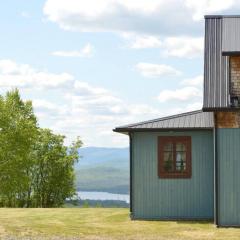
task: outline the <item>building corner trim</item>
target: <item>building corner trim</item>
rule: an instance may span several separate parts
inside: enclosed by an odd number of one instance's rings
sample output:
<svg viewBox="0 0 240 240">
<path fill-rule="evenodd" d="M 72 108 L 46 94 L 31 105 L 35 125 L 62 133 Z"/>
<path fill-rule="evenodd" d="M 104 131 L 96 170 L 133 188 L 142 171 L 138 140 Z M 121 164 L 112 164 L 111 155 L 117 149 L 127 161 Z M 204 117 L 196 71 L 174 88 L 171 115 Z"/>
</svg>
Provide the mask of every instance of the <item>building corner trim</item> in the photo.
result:
<svg viewBox="0 0 240 240">
<path fill-rule="evenodd" d="M 133 163 L 132 165 L 133 159 L 133 155 L 132 144 L 133 146 L 132 141 L 132 135 L 134 134 L 130 133 L 129 134 L 129 153 L 130 161 L 129 165 L 130 169 L 129 167 L 130 171 L 130 216 L 132 220 L 133 210 L 133 200 L 132 202 L 133 195 L 132 190 L 133 192 L 132 183 L 132 172 L 133 168 L 132 167 Z"/>
<path fill-rule="evenodd" d="M 218 228 L 219 224 L 219 189 L 218 185 L 219 181 L 219 174 L 218 167 L 219 169 L 218 163 L 218 159 L 217 142 L 217 113 L 214 113 L 214 222 Z"/>
</svg>

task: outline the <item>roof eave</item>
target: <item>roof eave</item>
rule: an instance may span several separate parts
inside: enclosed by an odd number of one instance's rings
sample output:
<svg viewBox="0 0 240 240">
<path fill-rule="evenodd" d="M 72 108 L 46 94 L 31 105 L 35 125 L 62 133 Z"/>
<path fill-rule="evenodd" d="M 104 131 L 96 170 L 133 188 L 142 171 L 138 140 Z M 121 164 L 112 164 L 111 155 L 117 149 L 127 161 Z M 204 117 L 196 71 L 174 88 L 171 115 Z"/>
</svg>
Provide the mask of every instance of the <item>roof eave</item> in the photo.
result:
<svg viewBox="0 0 240 240">
<path fill-rule="evenodd" d="M 195 128 L 117 128 L 113 129 L 114 132 L 123 133 L 129 134 L 127 133 L 131 132 L 167 132 L 171 131 L 174 132 L 191 131 L 198 131 L 209 130 L 213 130 L 213 127 L 199 127 Z"/>
<path fill-rule="evenodd" d="M 128 135 L 129 135 L 129 131 L 130 133 L 129 129 L 124 129 L 116 128 L 111 131 L 119 133 L 123 134 Z"/>
</svg>

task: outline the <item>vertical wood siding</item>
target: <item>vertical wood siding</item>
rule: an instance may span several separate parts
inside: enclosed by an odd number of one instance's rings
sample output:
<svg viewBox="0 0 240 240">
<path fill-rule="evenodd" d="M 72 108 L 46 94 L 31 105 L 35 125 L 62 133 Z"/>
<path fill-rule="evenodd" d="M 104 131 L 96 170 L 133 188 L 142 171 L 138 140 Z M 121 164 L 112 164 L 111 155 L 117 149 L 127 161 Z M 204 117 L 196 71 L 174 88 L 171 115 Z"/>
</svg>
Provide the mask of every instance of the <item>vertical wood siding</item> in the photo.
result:
<svg viewBox="0 0 240 240">
<path fill-rule="evenodd" d="M 133 168 L 132 177 L 133 194 L 132 198 L 133 208 L 132 217 L 136 219 L 204 219 L 213 218 L 213 136 L 211 131 L 194 131 L 196 132 L 160 133 L 149 133 L 151 132 L 134 133 L 132 145 L 133 147 Z M 162 179 L 158 178 L 157 141 L 158 136 L 192 136 L 192 175 L 191 179 Z"/>
<path fill-rule="evenodd" d="M 218 199 L 219 203 L 219 225 L 226 226 L 240 226 L 240 170 L 240 128 L 236 129 L 217 129 L 218 156 L 219 176 L 219 197 Z"/>
</svg>

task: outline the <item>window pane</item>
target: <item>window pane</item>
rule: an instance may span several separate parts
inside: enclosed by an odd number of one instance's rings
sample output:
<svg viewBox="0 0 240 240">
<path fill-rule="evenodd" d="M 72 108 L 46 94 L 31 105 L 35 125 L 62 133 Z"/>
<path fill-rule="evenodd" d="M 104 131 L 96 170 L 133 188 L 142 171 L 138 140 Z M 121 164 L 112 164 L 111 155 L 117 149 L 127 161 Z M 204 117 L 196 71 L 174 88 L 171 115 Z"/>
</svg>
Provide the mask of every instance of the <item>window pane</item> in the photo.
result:
<svg viewBox="0 0 240 240">
<path fill-rule="evenodd" d="M 183 143 L 176 143 L 176 151 L 186 151 L 186 145 Z"/>
<path fill-rule="evenodd" d="M 173 153 L 171 152 L 164 152 L 164 169 L 166 172 L 170 172 L 174 170 L 173 159 Z"/>
<path fill-rule="evenodd" d="M 176 170 L 179 171 L 185 171 L 186 169 L 186 152 L 176 152 Z"/>
<path fill-rule="evenodd" d="M 191 159 L 192 155 L 191 150 L 191 136 L 158 136 L 158 172 L 160 178 L 191 178 L 192 170 Z"/>
<path fill-rule="evenodd" d="M 165 143 L 164 146 L 164 151 L 173 151 L 173 143 L 169 142 L 170 143 Z"/>
</svg>

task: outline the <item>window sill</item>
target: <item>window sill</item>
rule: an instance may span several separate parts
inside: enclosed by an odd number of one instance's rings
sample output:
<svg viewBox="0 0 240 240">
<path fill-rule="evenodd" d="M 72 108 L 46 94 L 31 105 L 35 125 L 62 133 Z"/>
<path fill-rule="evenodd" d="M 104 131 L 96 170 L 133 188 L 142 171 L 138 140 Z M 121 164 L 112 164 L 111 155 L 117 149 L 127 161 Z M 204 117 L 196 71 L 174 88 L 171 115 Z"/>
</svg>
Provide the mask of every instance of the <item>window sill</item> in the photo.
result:
<svg viewBox="0 0 240 240">
<path fill-rule="evenodd" d="M 178 178 L 177 179 L 181 178 L 185 179 L 187 178 L 191 178 L 191 173 L 187 172 L 188 173 L 161 173 L 159 174 L 159 178 L 168 179 L 174 179 Z"/>
</svg>

